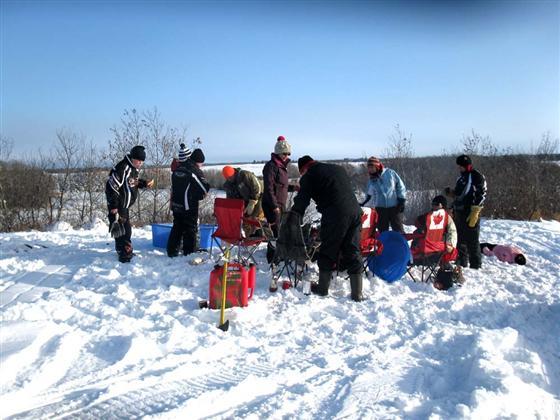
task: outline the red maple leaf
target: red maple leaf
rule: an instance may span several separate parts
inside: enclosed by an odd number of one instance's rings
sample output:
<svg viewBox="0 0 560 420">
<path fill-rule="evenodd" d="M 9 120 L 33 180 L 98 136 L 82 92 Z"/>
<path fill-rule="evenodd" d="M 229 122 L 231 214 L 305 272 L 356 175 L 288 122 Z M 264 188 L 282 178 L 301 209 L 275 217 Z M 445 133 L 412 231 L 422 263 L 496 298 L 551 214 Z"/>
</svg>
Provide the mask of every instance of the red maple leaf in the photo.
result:
<svg viewBox="0 0 560 420">
<path fill-rule="evenodd" d="M 438 214 L 436 215 L 435 215 L 433 219 L 435 224 L 438 225 L 442 222 L 443 218 L 443 215 L 439 214 Z"/>
</svg>

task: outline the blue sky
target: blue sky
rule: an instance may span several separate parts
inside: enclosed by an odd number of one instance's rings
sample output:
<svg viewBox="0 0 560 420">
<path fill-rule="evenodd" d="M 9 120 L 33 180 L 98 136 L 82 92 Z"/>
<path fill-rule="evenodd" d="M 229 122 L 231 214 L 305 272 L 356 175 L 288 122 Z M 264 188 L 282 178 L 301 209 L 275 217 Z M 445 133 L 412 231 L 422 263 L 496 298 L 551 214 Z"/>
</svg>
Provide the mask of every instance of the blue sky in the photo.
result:
<svg viewBox="0 0 560 420">
<path fill-rule="evenodd" d="M 104 147 L 111 138 L 110 127 L 118 124 L 124 109 L 158 109 L 169 126 L 185 127 L 189 138 L 201 137 L 208 161 L 267 159 L 280 133 L 292 144 L 294 158 L 307 153 L 318 159 L 381 155 L 396 124 L 412 135 L 415 155 L 435 154 L 459 146 L 459 140 L 473 129 L 499 145 L 525 149 L 538 145 L 542 133 L 549 131 L 555 137 L 560 137 L 560 9 L 558 1 L 456 1 L 376 1 L 274 1 L 158 2 L 144 1 L 1 1 L 1 133 L 14 141 L 16 154 L 25 154 L 40 146 L 45 149 L 55 142 L 57 129 L 66 128 L 79 132 Z"/>
</svg>

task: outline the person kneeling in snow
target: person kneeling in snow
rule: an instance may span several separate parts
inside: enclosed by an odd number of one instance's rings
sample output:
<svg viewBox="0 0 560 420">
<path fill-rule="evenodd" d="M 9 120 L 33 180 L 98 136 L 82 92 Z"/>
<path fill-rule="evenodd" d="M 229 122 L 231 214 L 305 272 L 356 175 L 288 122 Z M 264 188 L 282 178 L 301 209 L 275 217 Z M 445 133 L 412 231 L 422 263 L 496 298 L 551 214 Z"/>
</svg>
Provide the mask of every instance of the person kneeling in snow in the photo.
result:
<svg viewBox="0 0 560 420">
<path fill-rule="evenodd" d="M 496 256 L 500 261 L 512 264 L 525 265 L 526 263 L 526 258 L 520 249 L 514 246 L 500 245 L 493 244 L 487 243 L 481 243 L 480 245 L 481 251 L 484 255 L 489 256 Z"/>
</svg>

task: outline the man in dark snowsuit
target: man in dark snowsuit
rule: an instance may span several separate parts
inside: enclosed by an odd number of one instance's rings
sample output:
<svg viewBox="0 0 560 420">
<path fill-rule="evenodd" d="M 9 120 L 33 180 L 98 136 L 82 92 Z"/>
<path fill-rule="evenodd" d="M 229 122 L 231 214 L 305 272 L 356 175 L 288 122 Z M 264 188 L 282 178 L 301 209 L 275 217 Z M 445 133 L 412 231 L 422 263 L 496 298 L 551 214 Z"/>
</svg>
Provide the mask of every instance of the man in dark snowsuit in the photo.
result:
<svg viewBox="0 0 560 420">
<path fill-rule="evenodd" d="M 458 264 L 466 268 L 470 262 L 470 268 L 477 269 L 481 268 L 481 255 L 479 242 L 480 224 L 480 213 L 483 207 L 487 192 L 487 186 L 485 178 L 482 174 L 473 168 L 472 161 L 470 157 L 466 155 L 460 155 L 456 160 L 460 173 L 454 189 L 446 188 L 446 193 L 454 199 L 453 206 L 454 214 L 453 218 L 457 227 L 458 237 L 458 247 L 459 255 L 457 261 Z"/>
<path fill-rule="evenodd" d="M 196 245 L 198 226 L 199 201 L 203 199 L 210 189 L 210 185 L 205 178 L 201 169 L 205 159 L 204 155 L 201 149 L 195 149 L 189 159 L 180 162 L 172 175 L 171 208 L 173 215 L 173 225 L 167 243 L 167 253 L 169 257 L 173 257 L 178 256 L 180 244 L 182 239 L 183 255 L 188 255 L 196 250 Z"/>
<path fill-rule="evenodd" d="M 361 209 L 353 192 L 350 178 L 342 167 L 332 164 L 318 162 L 306 155 L 298 160 L 298 167 L 301 175 L 299 192 L 295 199 L 291 211 L 302 217 L 311 200 L 315 201 L 318 211 L 322 214 L 320 231 L 321 243 L 318 253 L 319 283 L 312 285 L 311 292 L 323 296 L 328 295 L 332 272 L 336 269 L 339 255 L 350 276 L 352 301 L 362 301 L 362 265 L 359 245 L 361 225 Z"/>
<path fill-rule="evenodd" d="M 129 219 L 129 209 L 136 201 L 138 194 L 138 189 L 151 188 L 153 184 L 153 180 L 148 182 L 143 179 L 139 179 L 139 170 L 142 166 L 146 158 L 146 154 L 143 146 L 138 145 L 133 147 L 128 155 L 123 159 L 111 170 L 107 181 L 105 190 L 108 208 L 108 217 L 110 227 L 117 219 L 123 226 L 125 235 L 115 238 L 115 249 L 118 255 L 119 261 L 124 263 L 129 262 L 133 256 L 133 250 L 131 240 L 131 227 Z"/>
</svg>

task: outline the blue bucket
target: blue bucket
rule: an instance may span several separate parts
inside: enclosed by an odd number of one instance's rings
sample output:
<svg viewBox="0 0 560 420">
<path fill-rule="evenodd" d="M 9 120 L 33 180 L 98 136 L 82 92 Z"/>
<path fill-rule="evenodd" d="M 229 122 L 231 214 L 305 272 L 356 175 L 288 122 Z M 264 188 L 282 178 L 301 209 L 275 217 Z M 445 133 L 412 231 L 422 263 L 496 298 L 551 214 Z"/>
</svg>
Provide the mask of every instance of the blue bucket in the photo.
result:
<svg viewBox="0 0 560 420">
<path fill-rule="evenodd" d="M 218 238 L 212 238 L 212 234 L 217 230 L 217 225 L 207 224 L 202 224 L 199 226 L 200 240 L 199 248 L 204 249 L 210 249 L 212 245 L 212 241 L 215 241 L 214 244 L 217 245 L 220 243 Z"/>
<path fill-rule="evenodd" d="M 162 248 L 166 248 L 169 236 L 173 224 L 152 224 L 152 241 L 154 247 Z"/>
</svg>

